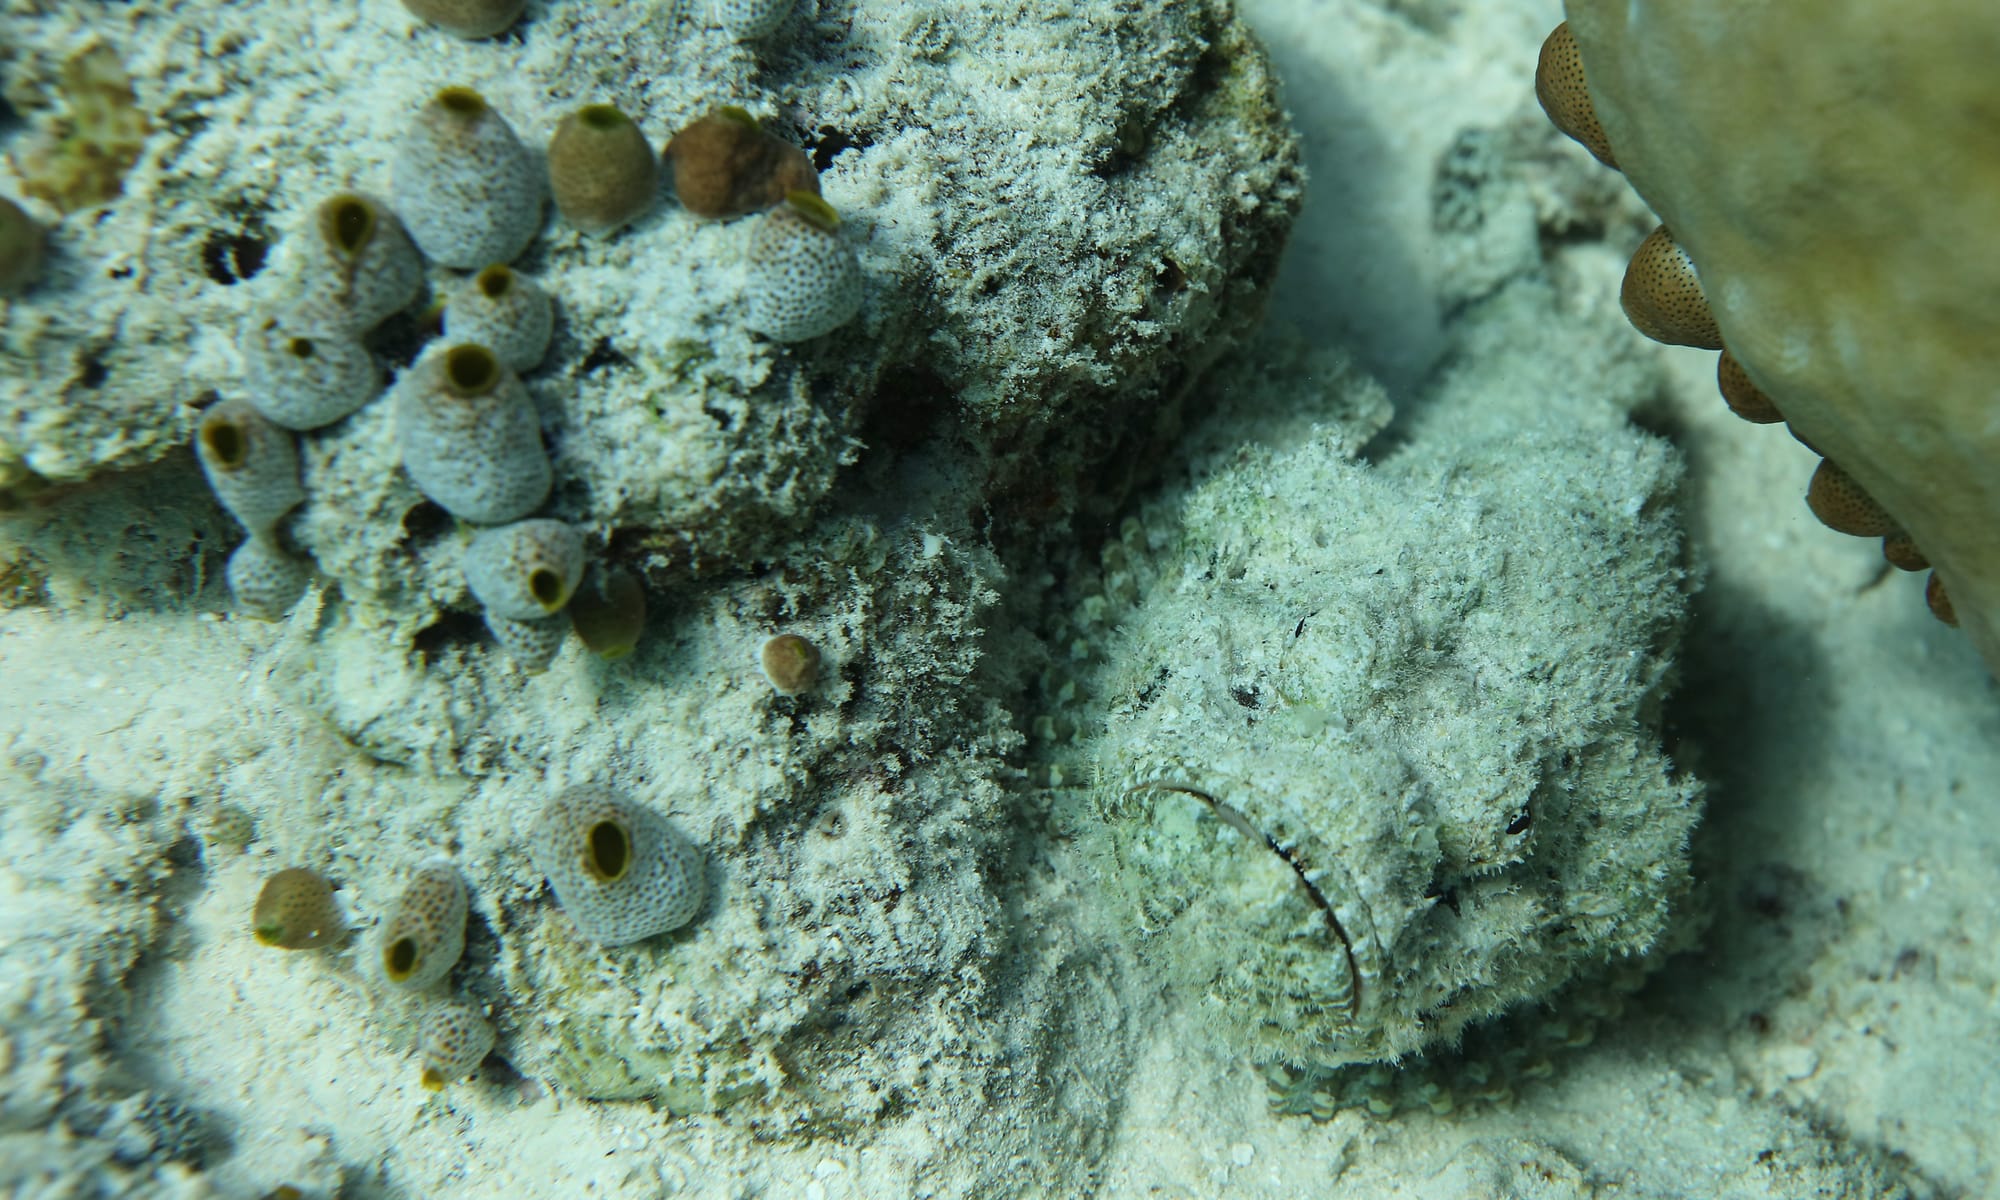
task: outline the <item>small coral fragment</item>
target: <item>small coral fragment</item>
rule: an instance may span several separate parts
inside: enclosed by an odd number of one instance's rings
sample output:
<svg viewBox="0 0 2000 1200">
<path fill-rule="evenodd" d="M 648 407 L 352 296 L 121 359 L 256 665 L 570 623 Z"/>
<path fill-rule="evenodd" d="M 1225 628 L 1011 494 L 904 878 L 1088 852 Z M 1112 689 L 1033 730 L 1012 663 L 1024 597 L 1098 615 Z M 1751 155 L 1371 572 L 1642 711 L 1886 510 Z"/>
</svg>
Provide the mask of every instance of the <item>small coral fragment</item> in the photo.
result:
<svg viewBox="0 0 2000 1200">
<path fill-rule="evenodd" d="M 558 127 L 547 150 L 551 192 L 560 213 L 571 224 L 590 235 L 607 235 L 638 217 L 652 206 L 658 190 L 659 165 L 651 146 L 632 119 L 612 105 L 602 104 L 587 106 L 565 118 Z"/>
<path fill-rule="evenodd" d="M 14 201 L 0 196 L 0 296 L 17 294 L 25 290 L 38 279 L 44 254 L 45 234 L 40 225 Z"/>
<path fill-rule="evenodd" d="M 453 86 L 440 92 L 420 110 L 397 150 L 391 167 L 394 201 L 412 238 L 425 255 L 441 265 L 470 270 L 517 258 L 541 228 L 544 185 L 542 175 L 510 125 L 473 89 Z"/>
<path fill-rule="evenodd" d="M 537 620 L 557 613 L 568 603 L 583 575 L 584 549 L 581 534 L 573 526 L 551 519 L 530 519 L 479 532 L 468 545 L 464 555 L 464 571 L 469 588 L 488 613 L 516 620 Z"/>
<path fill-rule="evenodd" d="M 814 645 L 797 634 L 786 633 L 772 637 L 763 644 L 760 654 L 760 665 L 771 686 L 781 695 L 794 696 L 811 689 L 817 682 L 821 658 L 820 653 Z"/>
<path fill-rule="evenodd" d="M 570 621 L 566 612 L 531 620 L 512 619 L 487 611 L 484 621 L 496 642 L 514 663 L 528 674 L 538 674 L 546 670 L 560 651 L 569 631 Z"/>
<path fill-rule="evenodd" d="M 757 40 L 768 36 L 778 29 L 794 7 L 794 0 L 709 0 L 709 22 L 738 42 Z"/>
<path fill-rule="evenodd" d="M 643 632 L 646 618 L 646 598 L 644 586 L 631 572 L 613 568 L 597 568 L 590 572 L 571 599 L 568 610 L 579 638 L 590 651 L 607 660 L 623 658 L 634 649 Z"/>
<path fill-rule="evenodd" d="M 701 853 L 652 811 L 595 785 L 572 788 L 552 799 L 529 833 L 528 853 L 535 866 L 547 876 L 561 904 L 583 937 L 607 946 L 622 945 L 685 926 L 706 902 L 706 881 Z"/>
<path fill-rule="evenodd" d="M 269 420 L 291 430 L 319 429 L 352 414 L 380 393 L 384 379 L 374 358 L 356 336 L 303 308 L 277 314 L 251 314 L 241 345 L 247 363 L 246 380 L 250 402 Z"/>
<path fill-rule="evenodd" d="M 411 992 L 427 989 L 443 980 L 461 955 L 469 905 L 463 881 L 455 866 L 438 861 L 417 869 L 382 929 L 380 944 L 383 976 L 389 983 Z"/>
<path fill-rule="evenodd" d="M 443 312 L 444 336 L 453 343 L 475 343 L 489 347 L 513 372 L 526 372 L 543 361 L 553 330 L 553 303 L 548 293 L 536 282 L 503 264 L 493 264 L 480 271 L 450 297 Z"/>
<path fill-rule="evenodd" d="M 665 151 L 677 199 L 686 210 L 702 217 L 723 218 L 764 210 L 782 202 L 790 191 L 819 192 L 817 173 L 805 151 L 766 131 L 750 113 L 740 107 L 726 106 L 698 119 L 673 137 Z"/>
<path fill-rule="evenodd" d="M 226 567 L 227 583 L 239 609 L 247 615 L 264 620 L 279 620 L 298 602 L 310 580 L 311 568 L 306 561 L 287 552 L 271 533 L 254 533 L 231 554 Z"/>
<path fill-rule="evenodd" d="M 857 315 L 862 301 L 861 271 L 855 253 L 840 236 L 840 222 L 833 209 L 815 194 L 794 191 L 779 205 L 758 218 L 750 239 L 745 321 L 749 328 L 779 342 L 797 342 L 824 335 Z"/>
<path fill-rule="evenodd" d="M 252 534 L 267 532 L 304 498 L 294 437 L 244 401 L 232 400 L 215 404 L 205 411 L 196 428 L 195 451 L 210 485 L 222 505 Z"/>
<path fill-rule="evenodd" d="M 330 883 L 319 872 L 294 866 L 280 871 L 267 878 L 258 896 L 252 918 L 253 934 L 261 944 L 284 949 L 305 949 L 337 944 L 346 933 L 346 924 Z"/>
<path fill-rule="evenodd" d="M 1621 289 L 1621 303 L 1630 322 L 1645 336 L 1662 343 L 1714 350 L 1723 348 L 1719 330 L 1691 260 L 1663 225 L 1656 228 L 1637 248 L 1628 266 Z"/>
<path fill-rule="evenodd" d="M 429 1005 L 421 1018 L 418 1039 L 423 1063 L 420 1081 L 427 1090 L 437 1091 L 447 1085 L 470 1077 L 494 1046 L 495 1036 L 493 1028 L 481 1009 L 467 1001 L 456 999 Z"/>
<path fill-rule="evenodd" d="M 1615 156 L 1590 99 L 1581 53 L 1568 24 L 1564 22 L 1552 31 L 1542 44 L 1535 74 L 1535 91 L 1542 108 L 1556 128 L 1585 147 L 1604 165 L 1616 169 Z"/>
<path fill-rule="evenodd" d="M 1895 532 L 1899 525 L 1851 476 L 1829 459 L 1823 459 L 1811 478 L 1807 495 L 1808 507 L 1821 522 L 1835 531 L 1856 536 L 1879 537 Z"/>
<path fill-rule="evenodd" d="M 1774 402 L 1751 380 L 1739 360 L 1726 348 L 1718 355 L 1717 370 L 1718 389 L 1730 409 L 1741 418 L 1754 423 L 1765 424 L 1776 423 L 1784 419 Z"/>
<path fill-rule="evenodd" d="M 541 504 L 552 484 L 552 470 L 541 440 L 539 420 L 526 389 L 490 349 L 473 343 L 428 350 L 393 388 L 396 422 L 406 471 L 423 494 L 458 518 L 484 524 L 500 524 L 519 519 Z"/>
<path fill-rule="evenodd" d="M 491 37 L 508 29 L 518 18 L 525 7 L 525 0 L 403 0 L 405 8 L 422 21 L 462 38 L 475 39 Z"/>
</svg>

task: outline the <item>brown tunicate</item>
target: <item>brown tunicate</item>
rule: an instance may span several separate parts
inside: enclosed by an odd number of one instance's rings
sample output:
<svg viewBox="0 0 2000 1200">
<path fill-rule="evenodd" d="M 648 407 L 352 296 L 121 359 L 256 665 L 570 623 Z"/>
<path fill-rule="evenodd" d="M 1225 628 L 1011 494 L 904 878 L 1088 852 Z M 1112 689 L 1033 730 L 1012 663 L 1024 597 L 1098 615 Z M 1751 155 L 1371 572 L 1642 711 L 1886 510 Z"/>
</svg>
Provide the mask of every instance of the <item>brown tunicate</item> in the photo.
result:
<svg viewBox="0 0 2000 1200">
<path fill-rule="evenodd" d="M 569 610 L 573 626 L 580 639 L 589 650 L 607 660 L 619 659 L 630 653 L 643 633 L 646 616 L 646 599 L 644 587 L 630 572 L 615 568 L 594 568 L 570 599 Z"/>
<path fill-rule="evenodd" d="M 293 950 L 315 948 L 338 943 L 344 937 L 346 926 L 331 885 L 318 871 L 295 867 L 279 871 L 266 879 L 257 899 L 252 918 L 253 935 L 264 945 Z"/>
<path fill-rule="evenodd" d="M 772 687 L 783 696 L 794 696 L 811 689 L 817 681 L 821 657 L 818 648 L 798 634 L 785 633 L 767 639 L 761 650 L 761 667 Z"/>
<path fill-rule="evenodd" d="M 649 143 L 633 120 L 614 106 L 598 103 L 573 112 L 560 123 L 549 145 L 547 160 L 553 199 L 565 219 L 586 233 L 603 236 L 640 217 L 652 204 L 656 195 L 659 164 Z"/>
<path fill-rule="evenodd" d="M 745 109 L 727 105 L 691 123 L 673 137 L 665 149 L 665 159 L 671 169 L 676 196 L 683 207 L 699 216 L 721 218 L 763 210 L 780 203 L 791 190 L 819 194 L 817 173 L 807 152 L 766 131 Z"/>
</svg>

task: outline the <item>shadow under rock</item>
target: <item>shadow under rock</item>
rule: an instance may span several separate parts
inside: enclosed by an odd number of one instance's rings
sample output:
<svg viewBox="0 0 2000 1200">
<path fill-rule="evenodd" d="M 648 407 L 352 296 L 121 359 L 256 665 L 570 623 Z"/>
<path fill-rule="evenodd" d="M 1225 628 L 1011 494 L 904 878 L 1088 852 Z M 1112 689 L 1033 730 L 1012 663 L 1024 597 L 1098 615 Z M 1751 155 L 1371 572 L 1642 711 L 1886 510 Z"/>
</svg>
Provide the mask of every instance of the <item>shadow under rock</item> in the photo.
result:
<svg viewBox="0 0 2000 1200">
<path fill-rule="evenodd" d="M 1681 1017 L 1714 1030 L 1759 1025 L 1761 1012 L 1795 986 L 1846 920 L 1835 881 L 1816 878 L 1802 865 L 1812 860 L 1806 834 L 1819 820 L 1809 789 L 1797 786 L 1832 726 L 1832 701 L 1819 682 L 1827 678 L 1819 645 L 1808 632 L 1727 582 L 1713 582 L 1698 598 L 1684 645 L 1681 685 L 1667 705 L 1665 736 L 1670 751 L 1707 782 L 1706 810 L 1692 844 L 1698 903 L 1709 910 L 1712 922 L 1684 966 L 1664 972 L 1660 987 Z"/>
<path fill-rule="evenodd" d="M 1311 342 L 1351 346 L 1358 364 L 1397 394 L 1410 393 L 1445 349 L 1440 306 L 1417 250 L 1395 235 L 1397 212 L 1412 202 L 1429 206 L 1428 190 L 1413 197 L 1395 195 L 1393 163 L 1409 149 L 1395 144 L 1370 118 L 1368 107 L 1357 102 L 1334 65 L 1319 59 L 1311 39 L 1292 39 L 1258 28 L 1282 81 L 1284 101 L 1300 133 L 1309 182 L 1305 202 L 1278 270 L 1269 309 L 1272 318 L 1294 325 Z"/>
<path fill-rule="evenodd" d="M 182 447 L 153 463 L 71 484 L 50 484 L 0 493 L 0 609 L 34 607 L 105 607 L 113 611 L 221 609 L 229 603 L 223 575 L 228 557 L 243 535 L 239 527 L 211 496 L 191 451 Z"/>
</svg>

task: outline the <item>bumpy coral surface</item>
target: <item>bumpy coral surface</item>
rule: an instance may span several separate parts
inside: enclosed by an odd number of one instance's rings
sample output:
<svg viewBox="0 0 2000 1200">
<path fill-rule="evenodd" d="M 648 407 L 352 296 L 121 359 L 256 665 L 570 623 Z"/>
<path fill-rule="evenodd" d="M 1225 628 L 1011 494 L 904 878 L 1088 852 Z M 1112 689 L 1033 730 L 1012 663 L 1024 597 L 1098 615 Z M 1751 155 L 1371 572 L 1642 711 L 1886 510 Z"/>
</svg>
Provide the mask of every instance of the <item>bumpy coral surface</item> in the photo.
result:
<svg viewBox="0 0 2000 1200">
<path fill-rule="evenodd" d="M 1990 664 L 2000 668 L 2000 433 L 1991 381 L 2000 373 L 2000 249 L 1990 216 L 2000 177 L 2000 20 L 1983 0 L 1931 0 L 1895 6 L 1871 0 L 1797 0 L 1748 6 L 1721 0 L 1569 0 L 1567 7 L 1595 106 L 1619 166 L 1693 259 L 1727 347 L 1802 438 L 1846 471 L 1905 528 L 1935 567 L 1963 625 Z"/>
</svg>

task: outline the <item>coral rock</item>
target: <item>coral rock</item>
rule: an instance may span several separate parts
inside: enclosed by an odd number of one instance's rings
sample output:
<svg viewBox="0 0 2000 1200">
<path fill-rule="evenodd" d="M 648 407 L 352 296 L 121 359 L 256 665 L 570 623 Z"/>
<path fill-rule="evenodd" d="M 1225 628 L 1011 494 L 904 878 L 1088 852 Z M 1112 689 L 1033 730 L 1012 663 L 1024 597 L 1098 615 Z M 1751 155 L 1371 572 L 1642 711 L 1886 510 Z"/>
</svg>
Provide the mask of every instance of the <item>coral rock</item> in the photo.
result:
<svg viewBox="0 0 2000 1200">
<path fill-rule="evenodd" d="M 1991 667 L 2000 668 L 2000 422 L 1993 420 L 1993 381 L 2000 371 L 2000 234 L 1990 216 L 2000 185 L 2000 27 L 1987 0 L 1929 0 L 1895 8 L 1854 0 L 1746 5 L 1725 0 L 1631 3 L 1626 0 L 1568 0 L 1568 19 L 1589 74 L 1591 96 L 1620 167 L 1697 266 L 1722 337 L 1803 439 L 1840 464 L 1923 547 L 1950 593 L 1959 619 Z"/>
</svg>

